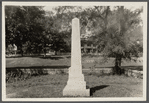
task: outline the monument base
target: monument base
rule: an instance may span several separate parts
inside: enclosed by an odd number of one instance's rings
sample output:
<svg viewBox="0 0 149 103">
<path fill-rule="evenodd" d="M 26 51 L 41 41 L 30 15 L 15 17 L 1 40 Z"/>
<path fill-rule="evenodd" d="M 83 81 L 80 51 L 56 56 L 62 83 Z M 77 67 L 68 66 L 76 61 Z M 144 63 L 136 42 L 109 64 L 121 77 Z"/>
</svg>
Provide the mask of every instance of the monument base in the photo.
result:
<svg viewBox="0 0 149 103">
<path fill-rule="evenodd" d="M 63 96 L 83 96 L 81 97 L 86 96 L 90 96 L 90 89 L 86 89 L 86 82 L 84 81 L 84 77 L 82 73 L 81 75 L 73 76 L 69 76 L 69 78 L 67 82 L 67 84 L 63 91 Z"/>
<path fill-rule="evenodd" d="M 67 88 L 69 89 L 64 89 L 63 94 L 63 96 L 74 96 L 74 97 L 78 96 L 81 97 L 79 96 L 83 97 L 90 96 L 90 95 L 89 91 L 90 93 L 89 89 L 84 90 L 80 90 L 76 89 L 78 90 L 72 89 Z"/>
<path fill-rule="evenodd" d="M 90 90 L 88 89 L 83 89 L 74 87 L 74 88 L 71 87 L 67 85 L 64 89 L 63 92 L 63 96 L 77 96 L 81 97 L 79 96 L 83 97 L 90 96 Z"/>
</svg>

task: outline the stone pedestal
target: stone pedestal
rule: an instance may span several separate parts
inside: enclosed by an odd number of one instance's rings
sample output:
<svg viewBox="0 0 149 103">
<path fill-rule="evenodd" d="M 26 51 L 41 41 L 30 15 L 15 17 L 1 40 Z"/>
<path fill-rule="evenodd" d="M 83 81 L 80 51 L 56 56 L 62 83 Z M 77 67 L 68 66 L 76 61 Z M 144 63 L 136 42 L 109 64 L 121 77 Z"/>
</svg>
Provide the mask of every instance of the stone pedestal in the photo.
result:
<svg viewBox="0 0 149 103">
<path fill-rule="evenodd" d="M 76 77 L 74 76 L 70 77 L 69 75 L 69 78 L 67 82 L 67 84 L 63 91 L 63 96 L 89 96 L 90 92 L 89 89 L 86 89 L 86 81 L 85 83 L 83 74 L 81 75 L 77 75 Z"/>
<path fill-rule="evenodd" d="M 90 90 L 88 89 L 86 89 L 86 82 L 84 80 L 84 75 L 82 73 L 81 55 L 81 51 L 80 36 L 80 32 L 79 19 L 75 18 L 72 21 L 72 38 L 71 42 L 72 40 L 71 49 L 71 67 L 69 69 L 69 75 L 68 79 L 67 84 L 63 91 L 63 96 L 90 96 Z"/>
</svg>

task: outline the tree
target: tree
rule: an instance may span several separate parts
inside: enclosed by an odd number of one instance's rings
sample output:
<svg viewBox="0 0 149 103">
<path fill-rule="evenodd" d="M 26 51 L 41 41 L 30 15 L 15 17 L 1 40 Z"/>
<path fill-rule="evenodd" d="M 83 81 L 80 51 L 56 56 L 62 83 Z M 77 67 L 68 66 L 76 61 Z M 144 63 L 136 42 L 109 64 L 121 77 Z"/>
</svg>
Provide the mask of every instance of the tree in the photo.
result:
<svg viewBox="0 0 149 103">
<path fill-rule="evenodd" d="M 59 34 L 63 35 L 59 37 L 63 37 L 65 44 L 64 42 L 64 47 L 66 48 L 62 48 L 66 51 L 69 51 L 70 53 L 71 47 L 71 32 L 72 28 L 71 27 L 72 19 L 76 17 L 80 19 L 80 29 L 81 35 L 86 33 L 87 29 L 86 31 L 86 27 L 88 20 L 88 16 L 90 16 L 86 13 L 88 12 L 84 12 L 81 6 L 57 6 L 59 7 L 55 7 L 55 10 L 56 14 L 55 18 L 57 18 L 56 21 L 59 22 L 55 24 L 59 25 L 61 25 L 57 27 L 59 27 Z"/>
<path fill-rule="evenodd" d="M 34 45 L 34 47 L 35 49 L 38 45 L 39 39 L 42 34 L 44 29 L 43 28 L 43 23 L 42 25 L 41 21 L 43 18 L 45 13 L 44 12 L 42 9 L 42 7 L 34 6 L 6 6 L 5 8 L 6 14 L 5 18 L 6 20 L 6 47 L 10 44 L 16 44 L 18 48 L 21 52 L 21 53 L 23 57 L 23 45 L 27 43 L 27 42 L 31 45 L 27 45 L 30 46 Z"/>
<path fill-rule="evenodd" d="M 46 14 L 44 21 L 44 26 L 45 30 L 44 33 L 44 37 L 42 38 L 42 42 L 44 50 L 44 54 L 46 55 L 46 47 L 48 47 L 53 50 L 54 50 L 56 55 L 57 55 L 57 52 L 61 50 L 66 51 L 67 51 L 66 48 L 68 49 L 67 38 L 68 32 L 66 31 L 62 31 L 61 28 L 61 18 L 60 20 L 59 15 L 53 15 L 53 12 L 49 11 L 51 12 L 47 12 L 47 16 Z"/>
<path fill-rule="evenodd" d="M 70 50 L 71 44 L 70 46 L 71 40 L 71 19 L 73 15 L 70 15 L 74 13 L 68 11 L 71 11 L 69 9 L 75 8 L 74 7 L 64 6 L 60 6 L 58 7 L 53 8 L 55 9 L 56 14 L 54 14 L 54 13 L 50 11 L 51 12 L 47 12 L 47 16 L 45 20 L 45 29 L 46 27 L 45 31 L 46 35 L 49 35 L 50 37 L 50 49 L 54 50 L 56 55 L 57 55 L 57 52 L 60 51 L 66 52 L 70 52 Z M 68 12 L 70 13 L 68 15 L 67 11 Z"/>
<path fill-rule="evenodd" d="M 139 16 L 142 11 L 142 7 L 141 9 L 137 9 L 134 11 L 127 9 L 122 6 L 118 6 L 113 9 L 109 6 L 95 6 L 84 9 L 80 7 L 74 6 L 64 6 L 62 7 L 58 7 L 56 8 L 57 12 L 57 17 L 61 19 L 61 31 L 67 31 L 67 30 L 71 32 L 71 22 L 72 18 L 76 17 L 80 19 L 81 29 L 81 34 L 86 34 L 91 38 L 98 47 L 103 54 L 105 60 L 108 60 L 108 58 L 113 57 L 115 58 L 115 67 L 120 67 L 122 59 L 127 59 L 131 60 L 133 55 L 134 56 L 138 57 L 138 50 L 142 51 L 142 45 L 135 42 L 137 41 L 130 38 L 134 37 L 135 38 L 136 37 L 131 35 L 136 34 L 132 32 L 135 31 L 139 26 L 139 22 L 140 24 L 141 20 Z M 139 35 L 143 35 L 141 33 L 141 31 Z M 87 32 L 91 32 L 89 33 L 87 34 Z"/>
<path fill-rule="evenodd" d="M 111 9 L 110 11 L 110 7 L 97 7 L 95 6 L 94 8 L 90 9 L 90 17 L 92 21 L 93 21 L 91 26 L 94 27 L 94 32 L 95 34 L 93 38 L 95 42 L 101 50 L 103 54 L 105 60 L 106 60 L 110 57 L 114 57 L 115 59 L 115 65 L 116 73 L 119 74 L 121 73 L 120 69 L 122 58 L 131 60 L 132 58 L 132 56 L 138 57 L 138 52 L 139 54 L 138 47 L 139 47 L 137 43 L 136 45 L 136 41 L 132 40 L 131 39 L 132 31 L 133 31 L 138 28 L 139 24 L 141 21 L 139 15 L 142 11 L 142 9 L 138 9 L 134 11 L 131 11 L 127 9 L 122 6 L 118 7 L 115 7 L 116 9 L 112 11 Z M 141 35 L 143 34 L 138 34 Z"/>
</svg>

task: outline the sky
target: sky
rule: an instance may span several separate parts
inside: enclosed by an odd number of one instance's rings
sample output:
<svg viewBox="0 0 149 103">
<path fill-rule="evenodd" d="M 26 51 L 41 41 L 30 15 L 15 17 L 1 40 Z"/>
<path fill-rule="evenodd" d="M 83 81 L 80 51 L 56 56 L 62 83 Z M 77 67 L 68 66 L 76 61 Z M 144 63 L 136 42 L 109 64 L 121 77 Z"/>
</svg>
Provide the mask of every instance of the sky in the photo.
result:
<svg viewBox="0 0 149 103">
<path fill-rule="evenodd" d="M 129 6 L 124 6 L 124 7 L 133 11 L 139 8 L 141 8 L 141 6 L 135 5 L 137 6 L 133 6 L 127 5 Z M 46 11 L 53 11 L 52 8 L 57 6 L 45 6 L 43 9 Z M 82 8 L 87 8 L 89 6 L 82 6 Z M 140 15 L 143 20 L 143 13 L 140 14 Z M 113 9 L 113 6 L 111 6 L 111 9 Z"/>
<path fill-rule="evenodd" d="M 142 6 L 123 6 L 126 8 L 132 10 L 134 10 L 141 7 Z M 51 11 L 53 7 L 57 7 L 55 6 L 46 6 L 45 5 L 44 10 L 49 11 Z M 82 6 L 82 8 L 87 8 L 89 6 Z M 113 8 L 113 6 L 110 7 Z"/>
</svg>

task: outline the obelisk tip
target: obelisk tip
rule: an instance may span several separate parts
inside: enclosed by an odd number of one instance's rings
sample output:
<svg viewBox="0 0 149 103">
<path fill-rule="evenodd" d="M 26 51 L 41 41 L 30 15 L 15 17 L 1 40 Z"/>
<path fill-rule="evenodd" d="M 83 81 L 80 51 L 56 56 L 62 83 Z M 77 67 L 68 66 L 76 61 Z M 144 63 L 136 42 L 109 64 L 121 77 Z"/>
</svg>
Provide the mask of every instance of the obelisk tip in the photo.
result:
<svg viewBox="0 0 149 103">
<path fill-rule="evenodd" d="M 75 17 L 75 18 L 72 19 L 74 20 L 79 20 L 79 19 Z"/>
</svg>

